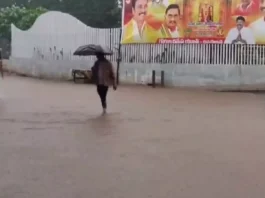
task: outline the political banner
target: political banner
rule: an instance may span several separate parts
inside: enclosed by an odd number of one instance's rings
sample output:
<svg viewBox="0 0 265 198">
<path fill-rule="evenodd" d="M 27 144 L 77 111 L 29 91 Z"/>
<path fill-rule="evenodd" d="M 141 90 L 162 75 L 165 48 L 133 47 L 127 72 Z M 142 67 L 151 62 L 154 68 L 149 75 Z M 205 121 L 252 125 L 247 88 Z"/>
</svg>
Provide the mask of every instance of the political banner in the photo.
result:
<svg viewBox="0 0 265 198">
<path fill-rule="evenodd" d="M 265 44 L 265 2 L 258 0 L 124 0 L 123 4 L 122 29 L 122 44 L 139 43 L 218 43 L 241 44 Z"/>
</svg>

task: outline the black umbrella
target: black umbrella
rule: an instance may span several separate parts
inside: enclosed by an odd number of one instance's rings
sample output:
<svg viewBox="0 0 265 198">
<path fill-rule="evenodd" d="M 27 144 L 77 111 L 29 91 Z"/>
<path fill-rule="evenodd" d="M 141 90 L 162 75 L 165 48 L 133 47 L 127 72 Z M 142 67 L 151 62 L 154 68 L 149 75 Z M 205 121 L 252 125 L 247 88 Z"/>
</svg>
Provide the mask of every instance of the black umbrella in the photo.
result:
<svg viewBox="0 0 265 198">
<path fill-rule="evenodd" d="M 83 56 L 88 56 L 95 55 L 99 53 L 106 55 L 112 55 L 113 53 L 108 47 L 99 45 L 90 44 L 88 45 L 80 46 L 74 53 L 74 55 Z"/>
</svg>

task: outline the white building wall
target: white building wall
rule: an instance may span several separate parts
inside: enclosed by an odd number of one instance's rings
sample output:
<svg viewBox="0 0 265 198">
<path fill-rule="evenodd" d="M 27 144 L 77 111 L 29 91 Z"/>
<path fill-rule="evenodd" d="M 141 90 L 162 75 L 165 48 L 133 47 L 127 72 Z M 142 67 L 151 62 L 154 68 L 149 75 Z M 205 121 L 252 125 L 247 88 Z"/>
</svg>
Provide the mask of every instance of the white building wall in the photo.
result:
<svg viewBox="0 0 265 198">
<path fill-rule="evenodd" d="M 77 57 L 73 57 L 72 54 L 79 46 L 87 44 L 96 44 L 105 45 L 113 48 L 115 44 L 112 42 L 117 42 L 119 37 L 120 29 L 104 29 L 92 28 L 87 26 L 83 23 L 74 17 L 68 14 L 60 12 L 54 11 L 50 11 L 40 16 L 29 30 L 23 31 L 19 29 L 13 25 L 11 26 L 12 34 L 12 49 L 11 56 L 14 57 L 26 58 L 61 59 L 78 59 Z"/>
</svg>

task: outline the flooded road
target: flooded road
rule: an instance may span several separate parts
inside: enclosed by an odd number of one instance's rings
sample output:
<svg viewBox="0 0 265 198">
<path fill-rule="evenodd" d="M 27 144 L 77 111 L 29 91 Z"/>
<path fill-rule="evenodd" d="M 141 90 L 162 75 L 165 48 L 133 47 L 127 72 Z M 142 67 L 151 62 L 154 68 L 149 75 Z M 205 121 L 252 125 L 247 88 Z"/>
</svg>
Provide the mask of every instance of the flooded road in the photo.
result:
<svg viewBox="0 0 265 198">
<path fill-rule="evenodd" d="M 19 77 L 7 77 L 0 81 L 0 197 L 7 198 L 139 198 L 259 198 L 265 197 L 265 121 L 265 97 L 246 93 L 224 93 L 171 89 L 154 89 L 147 87 L 120 87 L 117 92 L 111 91 L 109 95 L 109 114 L 104 117 L 100 116 L 101 110 L 100 103 L 93 86 L 67 83 L 43 81 Z"/>
</svg>

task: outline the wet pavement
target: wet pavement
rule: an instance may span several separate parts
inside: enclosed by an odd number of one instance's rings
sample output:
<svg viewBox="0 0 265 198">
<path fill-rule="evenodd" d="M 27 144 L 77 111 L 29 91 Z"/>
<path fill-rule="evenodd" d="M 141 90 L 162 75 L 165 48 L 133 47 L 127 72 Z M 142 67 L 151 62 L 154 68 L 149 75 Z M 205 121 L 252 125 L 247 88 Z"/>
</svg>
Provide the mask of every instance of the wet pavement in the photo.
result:
<svg viewBox="0 0 265 198">
<path fill-rule="evenodd" d="M 19 77 L 8 77 L 0 82 L 0 198 L 136 198 L 261 198 L 265 197 L 265 126 L 264 122 L 265 114 L 265 98 L 251 93 L 223 93 L 174 89 L 153 89 L 149 87 L 120 87 L 117 92 L 111 91 L 109 95 L 109 114 L 105 117 L 100 116 L 101 110 L 99 101 L 93 86 L 68 83 L 45 81 Z"/>
</svg>

